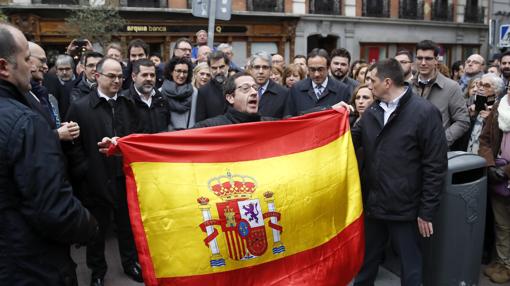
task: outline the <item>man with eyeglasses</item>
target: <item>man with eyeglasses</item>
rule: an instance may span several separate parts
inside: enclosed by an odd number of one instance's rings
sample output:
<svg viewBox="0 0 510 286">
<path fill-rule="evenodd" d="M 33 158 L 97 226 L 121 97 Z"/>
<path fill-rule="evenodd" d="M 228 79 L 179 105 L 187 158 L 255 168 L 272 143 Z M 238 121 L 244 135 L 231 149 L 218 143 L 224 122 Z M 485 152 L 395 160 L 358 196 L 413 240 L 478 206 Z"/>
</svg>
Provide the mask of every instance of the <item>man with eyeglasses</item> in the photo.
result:
<svg viewBox="0 0 510 286">
<path fill-rule="evenodd" d="M 283 118 L 288 94 L 288 89 L 276 83 L 270 79 L 272 64 L 272 57 L 268 54 L 264 52 L 260 52 L 250 57 L 249 62 L 250 69 L 249 70 L 256 82 L 260 87 L 258 92 L 259 102 L 259 114 L 264 117 L 278 119 Z"/>
<path fill-rule="evenodd" d="M 198 128 L 215 126 L 235 124 L 260 121 L 261 117 L 258 113 L 258 105 L 259 101 L 257 92 L 260 88 L 253 77 L 249 74 L 244 72 L 240 72 L 228 78 L 223 89 L 225 98 L 229 105 L 225 114 L 216 116 L 197 123 L 193 128 Z"/>
<path fill-rule="evenodd" d="M 224 114 L 226 112 L 228 104 L 223 93 L 223 86 L 228 78 L 229 72 L 229 60 L 226 54 L 220 51 L 213 51 L 208 58 L 208 63 L 211 74 L 211 80 L 205 85 L 198 90 L 197 101 L 197 105 L 195 118 L 195 122 L 199 122 L 203 120 Z"/>
<path fill-rule="evenodd" d="M 413 77 L 412 68 L 413 64 L 412 57 L 410 52 L 404 49 L 397 52 L 396 56 L 394 57 L 401 65 L 404 72 L 404 79 L 406 83 L 411 84 L 412 82 Z"/>
<path fill-rule="evenodd" d="M 285 116 L 293 116 L 319 110 L 326 109 L 342 101 L 349 102 L 351 94 L 347 85 L 328 76 L 330 61 L 329 55 L 325 50 L 316 48 L 309 53 L 307 59 L 308 73 L 309 77 L 294 84 L 290 90 L 286 105 Z"/>
<path fill-rule="evenodd" d="M 468 85 L 470 80 L 474 78 L 480 78 L 484 74 L 485 64 L 485 59 L 481 55 L 477 54 L 472 54 L 474 55 L 469 56 L 464 65 L 464 75 L 460 78 L 459 82 L 462 92 L 464 92 Z"/>
<path fill-rule="evenodd" d="M 440 110 L 448 146 L 452 150 L 458 150 L 465 149 L 464 146 L 453 146 L 453 144 L 463 136 L 469 128 L 470 124 L 470 120 L 465 99 L 459 86 L 456 82 L 442 75 L 437 68 L 437 58 L 439 54 L 439 46 L 431 40 L 425 40 L 418 43 L 416 47 L 417 51 L 416 62 L 418 72 L 417 76 L 413 79 L 412 88 L 416 94 L 428 100 Z"/>
<path fill-rule="evenodd" d="M 29 49 L 31 53 L 30 59 L 31 67 L 31 91 L 28 92 L 27 96 L 27 100 L 30 104 L 31 108 L 45 118 L 50 127 L 54 132 L 59 140 L 70 141 L 79 136 L 80 130 L 79 126 L 74 122 L 61 122 L 61 118 L 59 114 L 59 109 L 57 100 L 53 96 L 48 93 L 48 90 L 42 83 L 44 76 L 44 67 L 47 66 L 46 61 L 46 53 L 40 46 L 32 42 L 29 42 Z"/>
<path fill-rule="evenodd" d="M 80 99 L 87 96 L 91 91 L 94 86 L 95 88 L 96 82 L 95 77 L 96 67 L 97 63 L 104 57 L 101 53 L 88 51 L 90 52 L 85 52 L 80 61 L 81 64 L 84 68 L 79 80 L 75 84 L 71 92 L 70 97 L 70 101 L 71 103 Z"/>
<path fill-rule="evenodd" d="M 104 253 L 105 249 L 105 235 L 109 227 L 112 215 L 116 225 L 121 261 L 125 273 L 134 280 L 139 282 L 143 281 L 132 234 L 127 206 L 126 197 L 125 179 L 122 168 L 122 157 L 106 157 L 98 151 L 98 143 L 105 137 L 121 137 L 142 131 L 141 125 L 134 102 L 129 98 L 119 94 L 123 79 L 122 67 L 119 62 L 111 58 L 103 58 L 97 65 L 95 75 L 97 86 L 89 95 L 74 102 L 70 106 L 67 119 L 77 122 L 81 128 L 81 134 L 73 143 L 67 145 L 70 170 L 70 174 L 75 184 L 80 186 L 77 193 L 84 204 L 99 222 L 99 233 L 94 241 L 87 245 L 87 266 L 92 270 L 90 286 L 104 286 L 104 280 L 107 270 L 107 266 Z"/>
<path fill-rule="evenodd" d="M 191 58 L 192 46 L 191 41 L 186 38 L 179 38 L 175 43 L 173 50 L 173 57 L 184 57 L 190 60 L 191 62 Z"/>
</svg>

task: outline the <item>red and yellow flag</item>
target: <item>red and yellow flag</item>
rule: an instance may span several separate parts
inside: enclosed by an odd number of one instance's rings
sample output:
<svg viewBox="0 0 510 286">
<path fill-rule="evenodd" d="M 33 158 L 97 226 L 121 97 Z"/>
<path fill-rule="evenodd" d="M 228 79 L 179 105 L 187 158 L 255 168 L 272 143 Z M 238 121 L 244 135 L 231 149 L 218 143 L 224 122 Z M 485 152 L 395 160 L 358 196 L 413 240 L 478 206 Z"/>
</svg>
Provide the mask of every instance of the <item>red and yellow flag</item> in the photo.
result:
<svg viewBox="0 0 510 286">
<path fill-rule="evenodd" d="M 347 112 L 330 110 L 281 121 L 250 123 L 151 135 L 133 135 L 120 139 L 117 146 L 124 156 L 130 217 L 146 285 L 215 285 L 220 286 L 263 285 L 345 285 L 354 277 L 362 263 L 364 251 L 361 193 L 356 158 L 351 141 Z"/>
</svg>

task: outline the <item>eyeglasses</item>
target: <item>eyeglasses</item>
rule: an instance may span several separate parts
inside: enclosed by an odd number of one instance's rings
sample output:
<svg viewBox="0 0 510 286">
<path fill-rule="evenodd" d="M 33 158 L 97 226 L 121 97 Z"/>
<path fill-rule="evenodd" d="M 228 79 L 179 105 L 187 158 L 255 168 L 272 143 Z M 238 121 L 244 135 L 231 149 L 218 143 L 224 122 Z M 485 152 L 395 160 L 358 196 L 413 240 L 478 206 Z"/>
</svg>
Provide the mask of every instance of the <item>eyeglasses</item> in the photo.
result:
<svg viewBox="0 0 510 286">
<path fill-rule="evenodd" d="M 427 62 L 431 61 L 435 59 L 434 57 L 427 57 L 417 56 L 416 59 L 420 62 L 422 62 L 424 60 Z"/>
<path fill-rule="evenodd" d="M 475 84 L 477 85 L 476 86 L 480 88 L 482 87 L 486 89 L 488 89 L 492 87 L 492 84 L 489 83 L 479 82 Z"/>
<path fill-rule="evenodd" d="M 249 92 L 252 87 L 255 91 L 258 91 L 260 88 L 260 86 L 256 84 L 252 85 L 248 84 L 244 84 L 242 85 L 241 85 L 237 87 L 236 88 L 236 89 L 240 89 L 243 93 L 245 93 Z"/>
<path fill-rule="evenodd" d="M 325 67 L 309 67 L 308 69 L 310 73 L 314 73 L 316 72 L 323 73 L 325 72 L 327 68 Z"/>
<path fill-rule="evenodd" d="M 33 57 L 39 60 L 42 64 L 46 64 L 47 62 L 47 58 L 43 57 L 39 57 L 32 55 L 30 56 Z"/>
<path fill-rule="evenodd" d="M 177 74 L 184 74 L 184 75 L 188 74 L 188 71 L 186 70 L 174 70 L 173 72 Z"/>
<path fill-rule="evenodd" d="M 123 75 L 121 74 L 117 75 L 113 74 L 108 74 L 98 73 L 104 76 L 113 81 L 113 80 L 118 79 L 119 81 L 123 80 Z"/>
<path fill-rule="evenodd" d="M 266 70 L 266 71 L 270 69 L 270 66 L 266 65 L 254 65 L 253 68 L 254 70 L 258 70 L 263 69 L 261 70 Z"/>
<path fill-rule="evenodd" d="M 465 64 L 469 64 L 480 65 L 481 63 L 481 62 L 474 60 L 467 60 L 466 59 Z"/>
</svg>

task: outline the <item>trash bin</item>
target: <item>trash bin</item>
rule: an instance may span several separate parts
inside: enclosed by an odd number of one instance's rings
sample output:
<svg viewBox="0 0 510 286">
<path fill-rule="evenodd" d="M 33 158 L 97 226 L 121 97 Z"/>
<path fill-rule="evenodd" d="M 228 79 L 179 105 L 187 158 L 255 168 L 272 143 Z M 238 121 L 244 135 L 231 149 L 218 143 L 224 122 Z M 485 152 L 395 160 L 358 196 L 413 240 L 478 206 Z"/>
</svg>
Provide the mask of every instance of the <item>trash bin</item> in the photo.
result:
<svg viewBox="0 0 510 286">
<path fill-rule="evenodd" d="M 473 286 L 478 285 L 483 247 L 487 195 L 486 162 L 482 157 L 471 153 L 463 152 L 448 152 L 448 170 L 446 182 L 439 210 L 434 219 L 434 233 L 432 237 L 424 240 L 424 261 L 423 286 Z"/>
</svg>

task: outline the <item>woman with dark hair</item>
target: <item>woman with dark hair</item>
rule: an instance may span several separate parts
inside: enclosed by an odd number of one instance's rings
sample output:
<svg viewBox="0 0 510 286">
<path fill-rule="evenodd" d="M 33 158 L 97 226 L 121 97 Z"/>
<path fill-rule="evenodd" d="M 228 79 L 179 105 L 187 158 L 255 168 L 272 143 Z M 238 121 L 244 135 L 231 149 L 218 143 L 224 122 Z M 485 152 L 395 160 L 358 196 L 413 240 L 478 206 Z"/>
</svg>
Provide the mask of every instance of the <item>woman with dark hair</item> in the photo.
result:
<svg viewBox="0 0 510 286">
<path fill-rule="evenodd" d="M 365 75 L 369 67 L 368 64 L 364 63 L 361 63 L 358 68 L 355 72 L 354 75 L 354 79 L 358 81 L 360 85 L 365 83 Z"/>
<path fill-rule="evenodd" d="M 195 122 L 196 104 L 198 91 L 193 86 L 191 82 L 192 78 L 192 62 L 186 58 L 173 57 L 165 66 L 164 75 L 164 81 L 160 91 L 167 99 L 169 103 L 171 112 L 171 122 L 168 130 L 180 130 L 187 129 L 194 126 Z"/>
<path fill-rule="evenodd" d="M 457 82 L 458 82 L 464 73 L 464 65 L 462 61 L 457 61 L 453 63 L 451 69 L 451 79 Z"/>
<path fill-rule="evenodd" d="M 367 83 L 364 83 L 357 86 L 357 88 L 353 91 L 353 95 L 350 101 L 350 105 L 354 107 L 354 111 L 350 114 L 350 122 L 351 126 L 355 126 L 361 118 L 365 110 L 373 103 L 374 99 L 372 92 L 368 87 Z"/>
</svg>

